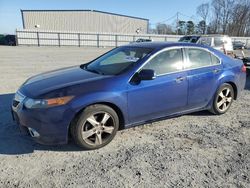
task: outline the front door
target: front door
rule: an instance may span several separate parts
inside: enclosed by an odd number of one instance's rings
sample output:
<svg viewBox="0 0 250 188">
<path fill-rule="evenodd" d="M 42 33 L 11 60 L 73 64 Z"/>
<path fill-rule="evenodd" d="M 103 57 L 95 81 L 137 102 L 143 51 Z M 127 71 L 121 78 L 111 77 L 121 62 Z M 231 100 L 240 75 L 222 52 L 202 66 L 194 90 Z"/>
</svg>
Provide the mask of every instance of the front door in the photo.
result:
<svg viewBox="0 0 250 188">
<path fill-rule="evenodd" d="M 136 84 L 131 82 L 128 87 L 128 111 L 130 123 L 145 122 L 145 121 L 154 119 L 169 115 L 178 111 L 185 109 L 187 102 L 188 89 L 187 74 L 182 70 L 183 66 L 183 56 L 182 49 L 178 48 L 178 49 L 165 50 L 152 58 L 142 69 L 153 69 L 157 75 L 154 80 L 146 80 Z"/>
</svg>

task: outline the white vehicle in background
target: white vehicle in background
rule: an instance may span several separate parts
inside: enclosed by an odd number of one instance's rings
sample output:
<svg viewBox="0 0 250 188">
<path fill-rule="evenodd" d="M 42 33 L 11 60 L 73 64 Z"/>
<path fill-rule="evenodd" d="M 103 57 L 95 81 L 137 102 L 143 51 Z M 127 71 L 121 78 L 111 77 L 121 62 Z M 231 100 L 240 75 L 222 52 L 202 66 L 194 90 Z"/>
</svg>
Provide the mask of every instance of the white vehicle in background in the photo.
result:
<svg viewBox="0 0 250 188">
<path fill-rule="evenodd" d="M 232 40 L 229 36 L 225 35 L 204 35 L 206 36 L 201 36 L 197 42 L 199 44 L 210 46 L 218 50 L 219 50 L 228 55 L 232 55 L 233 57 L 233 45 Z"/>
</svg>

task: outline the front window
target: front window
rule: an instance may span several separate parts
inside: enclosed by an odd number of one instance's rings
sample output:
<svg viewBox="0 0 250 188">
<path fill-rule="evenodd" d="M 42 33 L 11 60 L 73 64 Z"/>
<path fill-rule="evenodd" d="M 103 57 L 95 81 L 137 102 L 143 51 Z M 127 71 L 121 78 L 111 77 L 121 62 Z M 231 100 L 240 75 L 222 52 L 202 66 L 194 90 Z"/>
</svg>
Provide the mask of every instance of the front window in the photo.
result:
<svg viewBox="0 0 250 188">
<path fill-rule="evenodd" d="M 182 70 L 183 66 L 183 62 L 182 49 L 171 49 L 173 50 L 164 51 L 157 55 L 146 64 L 143 68 L 144 69 L 151 69 L 155 71 L 156 75 L 161 75 L 178 71 Z"/>
<path fill-rule="evenodd" d="M 153 49 L 149 48 L 135 47 L 121 47 L 113 50 L 100 57 L 93 61 L 89 64 L 83 67 L 85 70 L 105 75 L 116 75 L 121 73 L 127 70 L 133 65 L 135 64 L 147 55 L 152 52 Z"/>
</svg>

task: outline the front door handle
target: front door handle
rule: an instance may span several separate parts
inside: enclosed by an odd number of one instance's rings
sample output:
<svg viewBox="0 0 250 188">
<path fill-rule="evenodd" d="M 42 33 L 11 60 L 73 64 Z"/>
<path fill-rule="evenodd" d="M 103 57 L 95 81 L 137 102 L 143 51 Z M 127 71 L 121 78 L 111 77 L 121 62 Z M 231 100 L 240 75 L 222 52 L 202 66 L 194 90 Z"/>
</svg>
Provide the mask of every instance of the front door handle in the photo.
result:
<svg viewBox="0 0 250 188">
<path fill-rule="evenodd" d="M 177 79 L 176 77 L 176 82 L 179 83 L 183 82 L 185 79 L 185 77 L 178 77 Z"/>
<path fill-rule="evenodd" d="M 213 72 L 215 74 L 219 73 L 221 71 L 218 69 L 214 69 Z"/>
</svg>

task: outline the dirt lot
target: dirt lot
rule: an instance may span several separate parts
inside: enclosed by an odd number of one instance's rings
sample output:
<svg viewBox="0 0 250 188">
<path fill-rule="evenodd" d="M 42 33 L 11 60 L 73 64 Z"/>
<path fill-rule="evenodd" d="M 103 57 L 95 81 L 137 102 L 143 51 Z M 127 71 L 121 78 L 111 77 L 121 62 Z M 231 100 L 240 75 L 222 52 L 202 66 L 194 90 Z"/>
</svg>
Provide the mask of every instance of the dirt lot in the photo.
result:
<svg viewBox="0 0 250 188">
<path fill-rule="evenodd" d="M 12 121 L 10 113 L 10 105 L 13 94 L 27 78 L 35 74 L 49 70 L 82 63 L 108 50 L 108 49 L 85 48 L 29 47 L 6 47 L 0 46 L 0 155 L 0 187 L 189 187 L 249 187 L 250 183 L 250 81 L 248 77 L 246 88 L 240 99 L 233 104 L 229 112 L 221 116 L 214 116 L 207 112 L 200 112 L 141 126 L 118 132 L 116 138 L 108 145 L 101 149 L 93 151 L 82 151 L 72 143 L 62 146 L 42 146 L 33 142 L 29 137 L 21 135 L 18 128 Z"/>
</svg>

